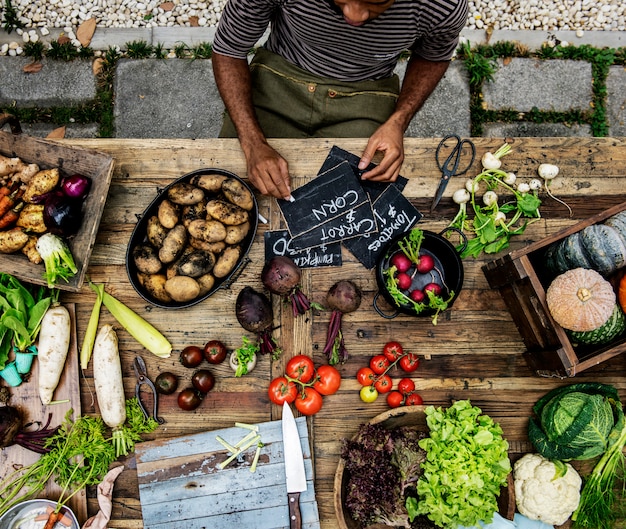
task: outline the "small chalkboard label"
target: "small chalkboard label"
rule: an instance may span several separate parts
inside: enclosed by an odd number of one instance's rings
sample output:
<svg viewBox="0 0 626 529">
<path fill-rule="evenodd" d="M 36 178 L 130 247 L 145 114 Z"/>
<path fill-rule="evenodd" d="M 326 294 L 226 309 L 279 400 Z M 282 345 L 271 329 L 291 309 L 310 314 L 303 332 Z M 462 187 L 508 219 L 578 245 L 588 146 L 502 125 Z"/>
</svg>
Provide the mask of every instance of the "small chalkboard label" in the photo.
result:
<svg viewBox="0 0 626 529">
<path fill-rule="evenodd" d="M 377 232 L 353 239 L 343 241 L 344 246 L 368 269 L 373 268 L 386 244 L 396 236 L 409 230 L 422 218 L 422 214 L 402 194 L 395 186 L 388 185 L 373 204 L 374 212 L 378 228 Z"/>
<path fill-rule="evenodd" d="M 293 247 L 291 236 L 287 230 L 280 230 L 276 231 L 268 231 L 264 233 L 265 261 L 274 256 L 285 256 L 291 258 L 299 268 L 309 268 L 331 266 L 342 266 L 342 259 L 341 246 L 338 242 L 307 248 L 302 250 L 298 250 Z"/>
<path fill-rule="evenodd" d="M 294 201 L 278 200 L 278 204 L 281 210 L 291 236 L 295 238 L 328 222 L 346 215 L 350 211 L 365 203 L 369 202 L 369 198 L 361 186 L 356 176 L 347 161 L 343 161 L 334 167 L 318 176 L 310 182 L 292 192 Z"/>
</svg>

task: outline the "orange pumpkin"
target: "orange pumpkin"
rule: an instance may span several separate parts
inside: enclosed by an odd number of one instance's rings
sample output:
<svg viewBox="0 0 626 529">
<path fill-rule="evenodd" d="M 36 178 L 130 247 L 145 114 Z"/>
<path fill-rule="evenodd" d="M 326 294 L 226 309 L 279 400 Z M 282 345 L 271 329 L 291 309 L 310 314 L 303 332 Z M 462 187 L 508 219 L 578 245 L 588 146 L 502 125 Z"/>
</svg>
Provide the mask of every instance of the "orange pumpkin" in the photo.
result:
<svg viewBox="0 0 626 529">
<path fill-rule="evenodd" d="M 626 274 L 624 274 L 621 279 L 619 283 L 618 290 L 618 301 L 623 311 L 626 312 Z"/>
</svg>

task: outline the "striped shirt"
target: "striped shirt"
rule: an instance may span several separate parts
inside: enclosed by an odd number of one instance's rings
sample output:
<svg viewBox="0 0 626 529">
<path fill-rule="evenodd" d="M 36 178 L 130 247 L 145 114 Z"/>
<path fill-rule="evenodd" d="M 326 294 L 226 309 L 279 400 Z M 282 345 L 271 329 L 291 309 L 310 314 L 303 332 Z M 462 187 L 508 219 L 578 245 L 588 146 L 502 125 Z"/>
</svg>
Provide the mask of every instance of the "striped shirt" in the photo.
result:
<svg viewBox="0 0 626 529">
<path fill-rule="evenodd" d="M 331 6 L 331 0 L 229 0 L 224 9 L 217 29 L 213 47 L 215 52 L 235 58 L 245 58 L 271 23 L 271 32 L 265 47 L 297 66 L 317 75 L 344 81 L 375 80 L 391 76 L 400 54 L 407 50 L 426 60 L 437 61 L 450 60 L 458 44 L 459 34 L 466 24 L 468 9 L 467 0 L 397 0 L 378 17 L 361 26 L 350 26 Z"/>
</svg>

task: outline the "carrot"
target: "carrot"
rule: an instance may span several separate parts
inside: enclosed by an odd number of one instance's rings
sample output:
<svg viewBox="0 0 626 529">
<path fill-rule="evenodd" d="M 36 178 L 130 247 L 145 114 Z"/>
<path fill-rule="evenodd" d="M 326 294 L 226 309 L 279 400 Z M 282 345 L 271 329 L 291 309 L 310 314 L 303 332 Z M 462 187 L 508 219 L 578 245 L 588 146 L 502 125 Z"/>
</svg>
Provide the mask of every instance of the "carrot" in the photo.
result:
<svg viewBox="0 0 626 529">
<path fill-rule="evenodd" d="M 11 227 L 18 220 L 20 212 L 24 206 L 25 203 L 21 200 L 16 206 L 0 217 L 0 229 L 5 229 Z"/>
<path fill-rule="evenodd" d="M 40 514 L 36 516 L 34 520 L 39 522 L 42 521 L 46 521 L 46 523 L 50 523 L 50 519 L 56 517 L 56 521 L 54 521 L 51 527 L 54 527 L 54 524 L 58 522 L 67 527 L 70 527 L 73 523 L 71 518 L 67 514 L 60 512 L 62 511 L 57 512 L 50 506 L 46 506 L 46 512 Z"/>
<path fill-rule="evenodd" d="M 19 189 L 17 189 L 8 195 L 2 196 L 0 198 L 0 218 L 6 214 L 15 204 L 16 200 L 19 199 L 23 192 Z"/>
<path fill-rule="evenodd" d="M 6 196 L 10 194 L 12 191 L 10 187 L 6 185 L 2 185 L 4 186 L 0 187 L 0 197 Z"/>
</svg>

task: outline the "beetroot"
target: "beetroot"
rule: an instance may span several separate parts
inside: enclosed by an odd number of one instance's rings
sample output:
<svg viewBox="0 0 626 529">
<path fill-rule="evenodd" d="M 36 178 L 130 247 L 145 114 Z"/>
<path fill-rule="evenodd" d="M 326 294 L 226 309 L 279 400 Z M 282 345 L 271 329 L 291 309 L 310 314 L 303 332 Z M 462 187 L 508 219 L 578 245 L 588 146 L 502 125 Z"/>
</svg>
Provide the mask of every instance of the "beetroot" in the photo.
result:
<svg viewBox="0 0 626 529">
<path fill-rule="evenodd" d="M 259 352 L 262 354 L 271 354 L 276 357 L 280 352 L 276 343 L 271 335 L 273 328 L 273 312 L 271 302 L 265 295 L 254 290 L 252 287 L 246 286 L 240 292 L 237 298 L 235 310 L 237 319 L 240 324 L 244 329 L 257 335 L 259 342 Z"/>
<path fill-rule="evenodd" d="M 275 256 L 266 262 L 262 271 L 261 278 L 264 285 L 272 294 L 281 296 L 292 305 L 293 316 L 301 315 L 307 312 L 312 306 L 310 301 L 300 288 L 301 271 L 291 258 L 283 256 Z"/>
<path fill-rule="evenodd" d="M 356 311 L 360 307 L 362 297 L 360 289 L 354 282 L 347 280 L 343 280 L 334 284 L 329 290 L 326 297 L 327 306 L 332 312 L 327 334 L 327 341 L 323 352 L 327 355 L 329 364 L 334 365 L 340 363 L 344 363 L 348 357 L 341 328 L 343 314 L 345 314 Z"/>
</svg>

